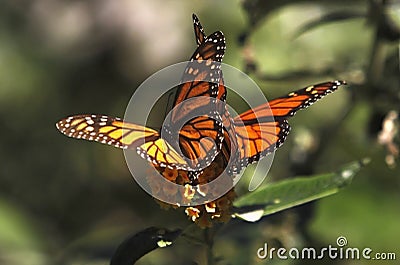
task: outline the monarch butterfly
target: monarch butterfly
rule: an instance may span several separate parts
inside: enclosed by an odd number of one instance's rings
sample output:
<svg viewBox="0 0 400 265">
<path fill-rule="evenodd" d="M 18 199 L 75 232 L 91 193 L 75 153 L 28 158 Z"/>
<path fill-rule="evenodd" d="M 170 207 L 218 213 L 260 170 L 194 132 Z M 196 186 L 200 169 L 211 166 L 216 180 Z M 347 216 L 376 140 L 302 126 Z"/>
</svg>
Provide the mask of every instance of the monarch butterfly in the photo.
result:
<svg viewBox="0 0 400 265">
<path fill-rule="evenodd" d="M 180 141 L 187 141 L 186 153 L 197 159 L 197 164 L 189 165 L 180 155 L 169 142 L 161 138 L 158 131 L 140 125 L 124 122 L 123 120 L 102 115 L 76 115 L 60 120 L 56 125 L 61 132 L 70 137 L 100 142 L 122 148 L 137 148 L 138 154 L 158 166 L 191 171 L 195 171 L 200 166 L 209 165 L 218 153 L 211 145 L 197 145 L 194 151 L 189 149 L 202 137 L 184 138 L 190 136 L 191 130 L 197 126 L 201 131 L 200 136 L 205 135 L 217 140 L 223 132 L 223 138 L 221 152 L 224 156 L 225 166 L 232 159 L 232 174 L 272 152 L 283 144 L 290 130 L 289 124 L 287 119 L 295 114 L 299 110 L 307 107 L 346 83 L 345 81 L 331 81 L 307 87 L 290 93 L 286 96 L 278 98 L 247 111 L 231 119 L 227 109 L 221 110 L 224 126 L 228 130 L 221 130 L 221 125 L 213 119 L 207 116 L 201 116 L 192 120 L 186 125 L 182 129 L 188 126 Z M 197 17 L 193 15 L 196 40 L 198 47 L 191 60 L 200 62 L 206 59 L 212 58 L 219 63 L 222 59 L 225 48 L 225 43 L 222 32 L 216 32 L 207 37 Z M 180 87 L 174 101 L 174 105 L 181 103 L 186 99 L 203 95 L 225 101 L 227 92 L 223 82 L 222 72 L 217 70 L 214 82 L 199 83 L 195 81 Z M 171 118 L 177 121 L 183 117 L 182 112 L 175 111 Z M 194 73 L 193 69 L 189 65 L 184 73 Z M 230 158 L 232 146 L 238 149 L 233 151 L 234 156 Z M 199 158 L 200 153 L 209 155 Z M 212 100 L 203 104 L 212 104 Z M 216 39 L 218 44 L 213 44 Z M 216 81 L 218 85 L 212 85 Z"/>
<path fill-rule="evenodd" d="M 185 70 L 182 80 L 183 84 L 179 86 L 171 117 L 171 124 L 179 123 L 184 117 L 199 108 L 204 108 L 208 115 L 201 115 L 187 122 L 179 131 L 179 146 L 174 145 L 172 141 L 174 129 L 168 126 L 161 128 L 166 132 L 167 140 L 162 139 L 158 131 L 139 125 L 125 122 L 118 118 L 109 117 L 105 115 L 76 115 L 65 118 L 56 123 L 56 127 L 64 134 L 70 137 L 98 142 L 125 149 L 129 148 L 136 149 L 139 155 L 157 166 L 194 171 L 211 163 L 219 151 L 219 147 L 214 145 L 222 142 L 222 126 L 219 118 L 211 114 L 217 112 L 213 108 L 215 99 L 218 93 L 218 87 L 220 72 L 220 66 L 225 50 L 225 39 L 222 32 L 218 31 L 212 34 L 197 48 Z M 192 160 L 186 160 L 176 151 L 180 147 L 185 156 Z M 194 99 L 196 104 L 185 104 L 185 99 Z"/>
</svg>

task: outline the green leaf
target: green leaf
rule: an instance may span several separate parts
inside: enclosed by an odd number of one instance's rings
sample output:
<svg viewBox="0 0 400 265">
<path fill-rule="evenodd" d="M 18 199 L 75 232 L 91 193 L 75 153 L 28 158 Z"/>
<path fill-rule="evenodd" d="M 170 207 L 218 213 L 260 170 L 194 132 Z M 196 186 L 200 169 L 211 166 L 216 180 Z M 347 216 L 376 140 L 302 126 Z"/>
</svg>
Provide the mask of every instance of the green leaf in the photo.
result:
<svg viewBox="0 0 400 265">
<path fill-rule="evenodd" d="M 270 184 L 260 188 L 255 191 L 242 196 L 234 202 L 234 207 L 238 206 L 236 216 L 247 221 L 257 221 L 262 217 L 271 214 L 299 205 L 318 199 L 334 194 L 350 184 L 355 174 L 360 170 L 362 166 L 368 163 L 369 159 L 364 160 L 351 163 L 343 167 L 337 172 L 308 177 L 298 177 Z"/>
</svg>

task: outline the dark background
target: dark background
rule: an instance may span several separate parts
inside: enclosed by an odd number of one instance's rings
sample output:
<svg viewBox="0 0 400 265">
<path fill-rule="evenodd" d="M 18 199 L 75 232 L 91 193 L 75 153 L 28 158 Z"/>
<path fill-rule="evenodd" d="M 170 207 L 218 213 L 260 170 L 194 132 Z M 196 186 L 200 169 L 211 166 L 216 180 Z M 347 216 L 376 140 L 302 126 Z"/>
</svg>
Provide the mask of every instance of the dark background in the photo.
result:
<svg viewBox="0 0 400 265">
<path fill-rule="evenodd" d="M 350 247 L 370 247 L 376 252 L 395 252 L 400 260 L 400 194 L 399 165 L 384 162 L 389 151 L 376 140 L 385 117 L 390 110 L 400 111 L 399 44 L 395 26 L 399 26 L 400 6 L 393 4 L 381 9 L 367 1 L 296 1 L 207 1 L 98 1 L 2 0 L 0 4 L 0 125 L 1 131 L 0 166 L 0 264 L 107 264 L 116 246 L 129 235 L 151 226 L 178 228 L 190 224 L 182 211 L 164 211 L 135 183 L 128 170 L 121 150 L 98 144 L 66 138 L 55 129 L 55 122 L 69 114 L 96 113 L 122 117 L 129 100 L 138 85 L 153 73 L 171 64 L 187 60 L 195 49 L 191 13 L 197 13 L 208 35 L 222 29 L 228 42 L 224 62 L 247 72 L 259 85 L 270 99 L 315 83 L 337 79 L 345 79 L 350 84 L 310 108 L 297 114 L 291 121 L 292 130 L 284 146 L 277 151 L 267 182 L 297 176 L 333 171 L 346 163 L 368 157 L 372 159 L 370 164 L 359 173 L 350 187 L 338 194 L 308 205 L 268 217 L 255 224 L 234 221 L 216 236 L 215 254 L 224 257 L 220 264 L 267 264 L 256 257 L 256 250 L 266 242 L 287 247 L 307 245 L 317 247 L 335 245 L 337 236 L 345 236 Z M 139 264 L 189 264 L 189 259 L 205 265 L 203 246 L 182 239 L 170 248 L 155 251 L 142 259 Z M 302 27 L 333 11 L 350 15 L 344 21 L 314 26 L 296 38 Z M 366 261 L 338 260 L 333 264 L 370 264 Z M 291 264 L 291 261 L 272 260 L 269 264 Z M 237 102 L 237 112 L 245 111 L 246 107 Z M 236 99 L 228 96 L 228 103 L 235 107 Z M 383 15 L 393 20 L 393 24 L 384 22 Z M 238 192 L 246 191 L 244 185 L 239 183 Z M 394 264 L 389 261 L 376 262 L 372 264 Z"/>
</svg>

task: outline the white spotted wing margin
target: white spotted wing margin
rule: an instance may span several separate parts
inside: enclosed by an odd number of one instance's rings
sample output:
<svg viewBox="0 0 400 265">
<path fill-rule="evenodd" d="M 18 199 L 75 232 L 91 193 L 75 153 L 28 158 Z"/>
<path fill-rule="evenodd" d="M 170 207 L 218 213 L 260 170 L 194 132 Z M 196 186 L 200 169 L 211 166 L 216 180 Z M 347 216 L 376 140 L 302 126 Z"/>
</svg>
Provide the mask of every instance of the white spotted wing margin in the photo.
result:
<svg viewBox="0 0 400 265">
<path fill-rule="evenodd" d="M 97 142 L 124 149 L 134 149 L 142 158 L 146 159 L 157 166 L 164 167 L 168 167 L 172 169 L 179 169 L 188 170 L 188 166 L 184 159 L 173 149 L 169 143 L 162 139 L 157 131 L 150 128 L 132 123 L 126 122 L 119 118 L 115 118 L 104 115 L 86 114 L 74 115 L 63 119 L 56 123 L 57 129 L 66 136 L 74 138 Z"/>
</svg>

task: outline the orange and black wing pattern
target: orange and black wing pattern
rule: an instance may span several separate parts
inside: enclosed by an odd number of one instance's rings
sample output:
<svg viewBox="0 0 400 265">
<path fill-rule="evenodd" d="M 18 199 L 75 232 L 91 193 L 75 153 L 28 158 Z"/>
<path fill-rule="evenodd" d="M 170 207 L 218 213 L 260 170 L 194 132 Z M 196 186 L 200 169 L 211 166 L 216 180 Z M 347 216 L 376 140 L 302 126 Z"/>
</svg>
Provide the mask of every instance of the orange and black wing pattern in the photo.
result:
<svg viewBox="0 0 400 265">
<path fill-rule="evenodd" d="M 94 141 L 105 144 L 124 149 L 136 149 L 140 156 L 158 166 L 173 168 L 179 168 L 187 170 L 188 166 L 179 154 L 172 148 L 170 144 L 160 138 L 159 133 L 152 129 L 136 124 L 125 122 L 122 119 L 110 117 L 105 115 L 74 115 L 61 120 L 55 124 L 57 129 L 64 134 L 69 137 L 91 141 Z"/>
<path fill-rule="evenodd" d="M 225 39 L 222 32 L 218 31 L 209 36 L 198 46 L 186 68 L 182 78 L 182 84 L 178 87 L 170 117 L 169 123 L 163 127 L 163 131 L 173 139 L 179 139 L 178 144 L 172 145 L 177 149 L 179 148 L 184 156 L 189 159 L 187 162 L 192 170 L 196 171 L 209 165 L 218 153 L 222 143 L 223 133 L 222 119 L 219 114 L 217 109 L 216 100 L 218 93 L 218 86 L 220 78 L 220 64 L 224 55 L 225 47 Z M 175 132 L 179 132 L 177 137 Z M 183 120 L 189 119 L 187 122 Z"/>
<path fill-rule="evenodd" d="M 171 114 L 171 121 L 176 122 L 189 114 L 193 111 L 204 106 L 210 108 L 218 94 L 218 85 L 220 77 L 220 65 L 224 55 L 225 49 L 225 39 L 223 33 L 219 31 L 212 33 L 203 43 L 201 43 L 192 56 L 184 72 L 182 79 L 182 85 L 179 86 L 177 90 L 173 105 L 174 108 Z M 184 100 L 191 99 L 189 104 L 184 104 Z"/>
<path fill-rule="evenodd" d="M 236 174 L 240 172 L 241 166 L 235 162 L 239 154 L 239 151 L 236 139 L 237 135 L 234 128 L 234 123 L 225 104 L 221 104 L 219 107 L 218 112 L 221 116 L 224 129 L 223 134 L 224 132 L 223 141 L 221 147 L 221 151 L 224 165 L 221 165 L 225 168 L 226 166 L 229 174 Z M 208 38 L 197 16 L 193 13 L 193 18 L 194 32 L 197 45 L 201 44 Z M 221 103 L 226 101 L 227 94 L 227 90 L 224 84 L 223 75 L 222 70 L 220 73 L 220 81 L 218 87 L 218 93 L 217 98 Z"/>
<path fill-rule="evenodd" d="M 194 31 L 197 45 L 199 46 L 200 45 L 204 42 L 207 37 L 203 28 L 198 18 L 194 13 L 192 16 L 193 19 Z"/>
<path fill-rule="evenodd" d="M 294 115 L 298 110 L 306 108 L 333 91 L 335 91 L 339 86 L 347 84 L 343 81 L 331 81 L 307 87 L 290 93 L 283 97 L 277 98 L 267 103 L 247 111 L 234 118 L 235 126 L 235 130 L 237 134 L 237 139 L 240 152 L 240 165 L 245 166 L 260 159 L 270 153 L 283 144 L 290 130 L 287 119 Z"/>
<path fill-rule="evenodd" d="M 314 85 L 292 92 L 287 95 L 283 97 L 278 98 L 268 102 L 273 114 L 276 119 L 286 119 L 294 115 L 298 110 L 306 108 L 325 96 L 333 92 L 338 89 L 341 85 L 346 85 L 345 81 L 336 80 L 334 81 L 326 82 Z M 262 111 L 257 108 L 254 110 L 257 112 Z"/>
</svg>

